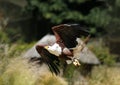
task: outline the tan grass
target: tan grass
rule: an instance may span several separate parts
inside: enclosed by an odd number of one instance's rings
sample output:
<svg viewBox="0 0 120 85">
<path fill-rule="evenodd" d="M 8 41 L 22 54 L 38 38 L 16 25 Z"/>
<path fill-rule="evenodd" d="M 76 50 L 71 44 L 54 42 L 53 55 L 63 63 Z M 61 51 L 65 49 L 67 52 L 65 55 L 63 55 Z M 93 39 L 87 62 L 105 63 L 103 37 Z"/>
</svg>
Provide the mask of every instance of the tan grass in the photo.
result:
<svg viewBox="0 0 120 85">
<path fill-rule="evenodd" d="M 92 72 L 91 78 L 89 78 L 89 81 L 90 85 L 120 85 L 120 67 L 112 67 L 102 66 L 98 66 L 100 67 L 95 67 L 93 71 Z"/>
<path fill-rule="evenodd" d="M 20 58 L 15 58 L 15 60 L 14 58 L 6 68 L 4 73 L 0 76 L 0 85 L 68 85 L 66 81 L 62 78 L 58 76 L 56 76 L 52 74 L 50 73 L 52 72 L 49 72 L 48 68 L 43 65 L 39 68 L 32 65 L 33 64 L 28 63 L 26 59 Z"/>
</svg>

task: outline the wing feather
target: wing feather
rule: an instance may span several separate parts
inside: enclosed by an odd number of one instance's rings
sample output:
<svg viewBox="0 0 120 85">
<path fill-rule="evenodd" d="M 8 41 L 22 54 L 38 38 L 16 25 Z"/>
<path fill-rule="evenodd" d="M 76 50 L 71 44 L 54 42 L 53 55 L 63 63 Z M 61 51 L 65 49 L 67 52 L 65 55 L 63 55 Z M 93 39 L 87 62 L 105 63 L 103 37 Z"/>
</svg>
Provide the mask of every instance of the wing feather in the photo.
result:
<svg viewBox="0 0 120 85">
<path fill-rule="evenodd" d="M 84 28 L 79 26 L 80 25 L 74 25 L 70 24 L 72 25 L 63 24 L 61 25 L 60 25 L 52 27 L 52 29 L 54 33 L 56 38 L 56 42 L 62 42 L 66 47 L 71 48 L 75 47 L 78 43 L 77 44 L 76 38 L 84 36 L 88 36 L 89 34 L 89 32 L 85 29 Z"/>
<path fill-rule="evenodd" d="M 43 61 L 44 62 L 47 64 L 51 72 L 56 74 L 56 75 L 60 73 L 59 66 L 60 66 L 58 57 L 54 55 L 53 55 L 50 53 L 45 49 L 44 48 L 43 46 L 37 45 L 36 48 L 37 52 L 40 54 Z"/>
</svg>

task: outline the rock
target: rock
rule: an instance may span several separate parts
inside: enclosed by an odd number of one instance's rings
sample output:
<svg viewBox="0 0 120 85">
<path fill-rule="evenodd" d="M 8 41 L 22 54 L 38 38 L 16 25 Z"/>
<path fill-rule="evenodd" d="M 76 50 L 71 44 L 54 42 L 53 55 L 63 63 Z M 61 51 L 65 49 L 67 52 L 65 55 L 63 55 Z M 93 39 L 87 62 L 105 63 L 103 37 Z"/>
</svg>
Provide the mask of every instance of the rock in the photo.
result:
<svg viewBox="0 0 120 85">
<path fill-rule="evenodd" d="M 35 46 L 39 44 L 44 45 L 50 45 L 54 43 L 55 43 L 55 37 L 52 35 L 46 34 L 48 35 L 46 35 L 41 39 L 31 48 L 22 56 L 27 58 L 28 56 L 28 58 L 35 57 L 40 57 L 40 56 L 37 52 L 35 48 Z"/>
<path fill-rule="evenodd" d="M 81 53 L 79 55 L 79 59 L 82 63 L 93 64 L 100 64 L 100 61 L 99 61 L 94 53 L 88 49 L 89 48 L 85 46 L 85 47 Z"/>
</svg>

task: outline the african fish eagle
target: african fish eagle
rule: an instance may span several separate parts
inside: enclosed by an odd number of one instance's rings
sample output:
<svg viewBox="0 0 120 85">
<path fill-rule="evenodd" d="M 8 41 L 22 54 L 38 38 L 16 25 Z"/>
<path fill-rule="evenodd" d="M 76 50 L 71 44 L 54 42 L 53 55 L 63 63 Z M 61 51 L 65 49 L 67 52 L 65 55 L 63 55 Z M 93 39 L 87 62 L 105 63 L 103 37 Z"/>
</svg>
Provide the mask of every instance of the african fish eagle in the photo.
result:
<svg viewBox="0 0 120 85">
<path fill-rule="evenodd" d="M 50 46 L 46 45 L 36 45 L 36 49 L 38 53 L 39 53 L 41 57 L 40 59 L 41 61 L 46 63 L 48 66 L 51 72 L 55 72 L 53 73 L 57 74 L 61 71 L 59 71 L 60 61 L 63 61 L 69 64 L 69 63 L 73 63 L 75 66 L 79 66 L 80 64 L 79 60 L 76 58 L 75 53 L 77 52 L 81 52 L 89 38 L 90 32 L 89 34 L 88 30 L 84 29 L 84 28 L 77 24 L 62 24 L 60 25 L 59 25 L 52 27 L 53 32 L 56 38 L 56 43 L 54 43 L 54 44 Z M 83 43 L 79 43 L 79 38 L 81 38 L 83 36 L 87 37 Z"/>
</svg>

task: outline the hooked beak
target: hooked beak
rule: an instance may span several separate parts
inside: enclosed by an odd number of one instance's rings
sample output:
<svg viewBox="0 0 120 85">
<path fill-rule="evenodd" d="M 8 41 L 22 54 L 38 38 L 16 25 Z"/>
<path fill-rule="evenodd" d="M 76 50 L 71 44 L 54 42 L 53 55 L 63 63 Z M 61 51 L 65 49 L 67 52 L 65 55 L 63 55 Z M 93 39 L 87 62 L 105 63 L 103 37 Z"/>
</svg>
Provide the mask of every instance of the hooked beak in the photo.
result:
<svg viewBox="0 0 120 85">
<path fill-rule="evenodd" d="M 48 50 L 49 46 L 47 46 L 43 47 L 47 50 Z"/>
</svg>

